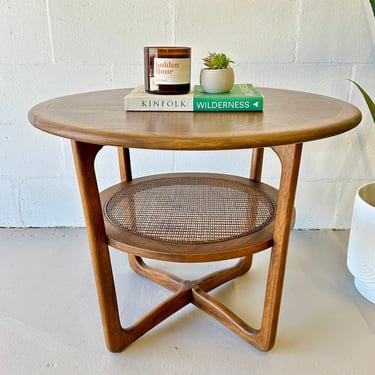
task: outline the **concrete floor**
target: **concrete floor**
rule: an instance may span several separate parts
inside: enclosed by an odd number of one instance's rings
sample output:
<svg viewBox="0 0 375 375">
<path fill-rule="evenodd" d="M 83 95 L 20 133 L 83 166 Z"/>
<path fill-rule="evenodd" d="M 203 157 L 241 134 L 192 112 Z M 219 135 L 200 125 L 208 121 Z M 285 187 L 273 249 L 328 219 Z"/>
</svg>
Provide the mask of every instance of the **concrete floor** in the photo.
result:
<svg viewBox="0 0 375 375">
<path fill-rule="evenodd" d="M 223 326 L 193 306 L 187 307 L 161 324 L 119 355 L 108 352 L 104 344 L 86 236 L 84 229 L 0 229 L 0 375 L 87 374 L 257 374 L 320 374 L 375 374 L 375 306 L 359 295 L 353 287 L 352 278 L 346 267 L 346 249 L 349 232 L 321 231 L 296 231 L 292 233 L 277 341 L 273 350 L 267 353 L 259 352 Z M 269 251 L 267 251 L 255 256 L 251 271 L 244 276 L 212 292 L 219 299 L 251 324 L 259 323 Z M 129 271 L 126 254 L 114 250 L 112 256 L 124 324 L 129 323 L 166 297 L 170 293 Z M 166 264 L 165 268 L 186 276 L 194 277 L 208 272 L 218 265 L 186 265 Z"/>
</svg>

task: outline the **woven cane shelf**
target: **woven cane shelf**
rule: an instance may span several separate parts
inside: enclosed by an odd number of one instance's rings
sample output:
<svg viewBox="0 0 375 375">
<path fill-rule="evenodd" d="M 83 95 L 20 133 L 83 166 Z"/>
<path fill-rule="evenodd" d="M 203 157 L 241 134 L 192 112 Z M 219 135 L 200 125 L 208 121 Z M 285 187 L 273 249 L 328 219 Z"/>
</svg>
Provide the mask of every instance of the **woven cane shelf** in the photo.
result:
<svg viewBox="0 0 375 375">
<path fill-rule="evenodd" d="M 151 258 L 184 261 L 198 261 L 201 256 L 207 257 L 207 253 L 215 254 L 215 260 L 227 259 L 244 255 L 272 246 L 273 223 L 276 209 L 277 191 L 267 185 L 239 177 L 213 174 L 169 174 L 146 177 L 118 184 L 102 193 L 103 210 L 109 244 L 134 254 Z M 249 241 L 250 237 L 258 237 L 259 241 Z"/>
</svg>

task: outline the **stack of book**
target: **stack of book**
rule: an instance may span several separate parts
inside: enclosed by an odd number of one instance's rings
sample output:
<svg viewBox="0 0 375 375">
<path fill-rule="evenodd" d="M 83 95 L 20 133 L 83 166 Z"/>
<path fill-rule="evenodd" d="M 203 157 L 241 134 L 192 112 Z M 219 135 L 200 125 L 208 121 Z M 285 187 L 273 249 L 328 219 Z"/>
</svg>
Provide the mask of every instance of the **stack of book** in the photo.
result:
<svg viewBox="0 0 375 375">
<path fill-rule="evenodd" d="M 263 95 L 251 84 L 235 84 L 230 92 L 218 94 L 210 94 L 203 92 L 200 86 L 196 85 L 189 93 L 180 95 L 164 95 L 152 94 L 145 92 L 143 85 L 139 85 L 124 98 L 125 106 L 125 111 L 186 111 L 209 112 L 232 111 L 254 111 L 258 112 L 263 111 Z"/>
</svg>

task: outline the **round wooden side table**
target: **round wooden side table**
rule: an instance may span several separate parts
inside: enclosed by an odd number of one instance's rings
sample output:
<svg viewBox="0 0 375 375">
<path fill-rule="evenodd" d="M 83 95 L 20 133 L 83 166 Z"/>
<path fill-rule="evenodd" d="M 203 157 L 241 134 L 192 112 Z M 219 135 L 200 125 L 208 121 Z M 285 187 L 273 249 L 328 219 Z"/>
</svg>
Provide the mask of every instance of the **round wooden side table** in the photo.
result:
<svg viewBox="0 0 375 375">
<path fill-rule="evenodd" d="M 303 143 L 340 134 L 355 127 L 361 121 L 361 113 L 355 106 L 337 99 L 308 93 L 277 89 L 261 88 L 265 103 L 263 112 L 212 112 L 125 112 L 123 101 L 130 88 L 86 93 L 57 98 L 42 103 L 29 110 L 29 120 L 34 126 L 48 133 L 71 139 L 91 253 L 105 338 L 109 350 L 115 352 L 122 350 L 165 319 L 191 302 L 259 349 L 265 352 L 273 347 L 276 336 L 290 231 L 294 221 L 294 202 Z M 168 150 L 223 150 L 253 148 L 249 178 L 209 173 L 176 173 L 132 178 L 129 148 Z M 123 328 L 121 324 L 108 246 L 128 253 L 131 268 L 136 272 L 172 291 L 173 295 L 131 326 Z M 256 329 L 245 322 L 209 294 L 211 290 L 247 272 L 251 266 L 253 254 L 272 247 L 261 326 Z M 184 280 L 177 276 L 145 264 L 145 258 L 176 262 L 208 262 L 227 259 L 239 259 L 234 266 L 220 270 L 196 280 Z M 121 182 L 99 194 L 94 163 L 97 154 L 103 146 L 114 146 L 118 148 Z M 280 186 L 275 189 L 261 182 L 264 147 L 269 147 L 278 155 L 281 165 Z"/>
</svg>

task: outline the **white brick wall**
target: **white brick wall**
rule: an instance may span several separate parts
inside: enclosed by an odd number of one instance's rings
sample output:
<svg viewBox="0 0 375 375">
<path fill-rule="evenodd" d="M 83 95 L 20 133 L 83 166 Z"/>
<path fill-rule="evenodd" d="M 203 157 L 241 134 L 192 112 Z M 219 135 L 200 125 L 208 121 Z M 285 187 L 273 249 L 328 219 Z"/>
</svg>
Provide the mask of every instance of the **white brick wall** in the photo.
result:
<svg viewBox="0 0 375 375">
<path fill-rule="evenodd" d="M 52 97 L 90 90 L 133 86 L 143 81 L 143 45 L 189 45 L 193 51 L 192 83 L 198 83 L 201 58 L 208 50 L 224 51 L 236 60 L 236 78 L 238 82 L 250 81 L 259 86 L 281 87 L 319 93 L 351 101 L 363 110 L 364 121 L 357 129 L 338 137 L 305 144 L 296 203 L 298 228 L 349 228 L 354 193 L 359 184 L 375 179 L 375 130 L 363 100 L 345 78 L 355 78 L 375 96 L 375 23 L 367 0 L 274 0 L 267 3 L 257 0 L 238 0 L 232 3 L 225 0 L 110 0 L 0 0 L 0 226 L 71 226 L 84 225 L 69 142 L 36 130 L 27 122 L 27 112 L 33 104 Z M 245 150 L 227 152 L 197 153 L 132 150 L 135 175 L 184 170 L 206 170 L 247 175 L 249 167 L 249 152 Z M 97 161 L 101 188 L 118 180 L 116 153 L 108 148 Z M 265 177 L 271 184 L 277 184 L 278 164 L 273 154 L 267 151 Z"/>
</svg>

